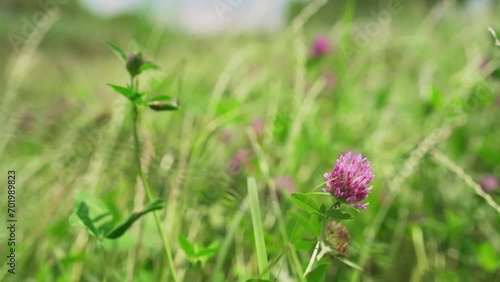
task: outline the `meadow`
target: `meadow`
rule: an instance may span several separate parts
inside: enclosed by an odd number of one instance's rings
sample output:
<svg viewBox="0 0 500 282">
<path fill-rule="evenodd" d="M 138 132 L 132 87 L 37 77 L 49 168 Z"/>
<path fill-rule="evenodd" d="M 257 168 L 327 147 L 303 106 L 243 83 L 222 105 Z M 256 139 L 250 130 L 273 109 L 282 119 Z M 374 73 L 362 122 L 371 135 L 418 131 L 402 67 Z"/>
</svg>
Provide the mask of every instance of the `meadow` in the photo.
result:
<svg viewBox="0 0 500 282">
<path fill-rule="evenodd" d="M 453 0 L 431 4 L 402 2 L 392 8 L 386 1 L 367 7 L 352 1 L 339 5 L 318 0 L 293 5 L 286 29 L 272 34 L 230 33 L 214 37 L 197 37 L 155 26 L 140 16 L 123 16 L 109 20 L 97 19 L 70 2 L 33 27 L 23 28 L 24 18 L 33 23 L 42 9 L 34 4 L 20 8 L 8 7 L 0 11 L 1 104 L 0 173 L 2 178 L 0 252 L 5 262 L 0 267 L 0 281 L 425 281 L 500 281 L 500 115 L 500 47 L 487 27 L 500 33 L 500 6 L 471 15 Z M 339 211 L 331 194 L 293 194 L 323 191 L 326 173 L 331 173 L 338 158 L 350 150 L 369 159 L 375 175 L 365 211 L 342 204 Z M 325 221 L 340 220 L 350 237 L 344 257 L 332 251 L 310 264 L 317 242 L 323 241 Z M 8 217 L 9 171 L 15 171 L 15 274 L 9 272 Z M 157 65 L 130 79 L 130 71 L 106 42 L 122 48 L 127 62 L 129 52 L 139 51 Z M 150 102 L 169 111 L 152 110 L 151 104 L 133 104 L 143 98 L 125 97 L 128 90 L 115 90 L 107 84 L 127 86 L 141 95 L 171 97 Z M 106 219 L 115 227 L 135 211 L 146 213 L 121 231 L 105 226 L 92 232 L 89 221 L 99 225 Z M 337 210 L 327 220 L 312 204 Z M 341 218 L 347 212 L 355 218 Z"/>
</svg>

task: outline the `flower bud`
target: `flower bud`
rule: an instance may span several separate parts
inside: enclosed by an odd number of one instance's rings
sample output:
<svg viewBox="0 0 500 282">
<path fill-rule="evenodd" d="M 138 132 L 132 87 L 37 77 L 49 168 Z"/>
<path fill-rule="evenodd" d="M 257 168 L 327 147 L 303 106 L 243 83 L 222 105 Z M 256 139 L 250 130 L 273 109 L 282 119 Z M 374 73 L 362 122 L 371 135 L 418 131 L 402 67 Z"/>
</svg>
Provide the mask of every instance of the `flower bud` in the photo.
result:
<svg viewBox="0 0 500 282">
<path fill-rule="evenodd" d="M 129 54 L 127 60 L 126 67 L 129 73 L 132 77 L 134 77 L 141 73 L 140 69 L 146 62 L 145 56 L 142 53 L 134 51 Z"/>
<path fill-rule="evenodd" d="M 323 232 L 323 242 L 334 251 L 336 256 L 344 257 L 348 247 L 350 239 L 349 231 L 341 223 L 334 221 L 329 221 L 326 225 Z"/>
</svg>

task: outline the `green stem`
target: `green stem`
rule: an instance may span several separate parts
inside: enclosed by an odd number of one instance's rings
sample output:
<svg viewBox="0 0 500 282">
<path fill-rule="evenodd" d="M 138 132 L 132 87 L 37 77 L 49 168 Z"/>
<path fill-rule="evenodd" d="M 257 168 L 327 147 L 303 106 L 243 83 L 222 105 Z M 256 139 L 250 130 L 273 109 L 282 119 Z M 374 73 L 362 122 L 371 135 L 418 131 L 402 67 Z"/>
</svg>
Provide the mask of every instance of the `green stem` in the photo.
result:
<svg viewBox="0 0 500 282">
<path fill-rule="evenodd" d="M 303 275 L 303 277 L 305 277 L 311 272 L 315 261 L 317 257 L 320 244 L 320 242 L 319 240 L 315 246 L 313 253 L 311 257 L 308 265 Z"/>
<path fill-rule="evenodd" d="M 142 169 L 141 160 L 141 148 L 138 133 L 138 124 L 139 114 L 137 105 L 133 104 L 132 114 L 133 116 L 133 130 L 135 153 L 135 161 L 137 165 L 137 171 L 139 176 L 146 191 L 149 201 L 153 201 L 153 195 L 145 175 Z M 165 233 L 162 227 L 161 221 L 157 212 L 155 210 L 153 213 L 157 228 L 162 240 L 167 258 L 168 263 L 172 277 L 174 282 L 178 281 L 176 276 L 171 250 Z M 134 87 L 133 80 L 131 87 Z"/>
<path fill-rule="evenodd" d="M 299 222 L 299 219 L 297 219 L 293 228 L 291 234 L 289 238 L 290 242 L 294 239 L 293 238 L 294 235 Z M 330 179 L 323 182 L 313 188 L 313 192 L 320 188 L 327 183 L 332 181 L 336 179 L 336 177 L 331 179 Z M 285 262 L 284 259 L 279 269 L 278 276 L 278 278 L 280 274 L 282 269 Z M 300 216 L 302 216 L 302 214 L 304 211 L 303 207 L 300 211 Z M 292 259 L 297 259 L 295 253 L 295 258 L 293 257 L 294 253 L 292 251 Z M 309 194 L 307 199 L 306 200 L 306 204 L 307 202 L 311 196 Z M 299 279 L 300 278 L 306 277 L 303 275 L 299 275 Z"/>
<path fill-rule="evenodd" d="M 106 254 L 104 248 L 102 244 L 102 242 L 98 241 L 97 243 L 97 247 L 99 250 L 101 254 L 102 262 L 102 277 L 103 277 L 102 281 L 105 282 L 107 281 L 107 273 L 106 258 Z"/>
</svg>

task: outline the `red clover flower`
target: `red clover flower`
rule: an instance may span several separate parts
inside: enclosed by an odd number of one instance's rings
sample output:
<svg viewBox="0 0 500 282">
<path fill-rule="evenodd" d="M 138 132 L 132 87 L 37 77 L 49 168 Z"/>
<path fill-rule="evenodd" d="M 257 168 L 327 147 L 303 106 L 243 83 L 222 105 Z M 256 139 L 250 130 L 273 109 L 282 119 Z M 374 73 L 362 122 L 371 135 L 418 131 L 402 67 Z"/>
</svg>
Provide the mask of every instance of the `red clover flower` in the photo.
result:
<svg viewBox="0 0 500 282">
<path fill-rule="evenodd" d="M 496 191 L 500 186 L 500 182 L 495 176 L 491 175 L 486 175 L 481 179 L 480 183 L 479 183 L 483 191 L 487 192 L 488 193 L 492 193 Z"/>
<path fill-rule="evenodd" d="M 311 58 L 316 58 L 328 55 L 329 54 L 331 50 L 331 46 L 330 42 L 328 38 L 323 36 L 319 36 L 314 39 L 314 40 L 311 46 L 310 53 Z"/>
<path fill-rule="evenodd" d="M 369 203 L 359 203 L 363 200 L 366 199 L 372 188 L 372 186 L 367 188 L 367 186 L 374 178 L 373 168 L 371 166 L 369 161 L 360 154 L 354 154 L 349 151 L 338 158 L 332 172 L 324 174 L 324 177 L 327 182 L 324 191 L 330 193 L 334 197 L 341 202 L 344 202 L 358 209 L 365 209 Z"/>
</svg>

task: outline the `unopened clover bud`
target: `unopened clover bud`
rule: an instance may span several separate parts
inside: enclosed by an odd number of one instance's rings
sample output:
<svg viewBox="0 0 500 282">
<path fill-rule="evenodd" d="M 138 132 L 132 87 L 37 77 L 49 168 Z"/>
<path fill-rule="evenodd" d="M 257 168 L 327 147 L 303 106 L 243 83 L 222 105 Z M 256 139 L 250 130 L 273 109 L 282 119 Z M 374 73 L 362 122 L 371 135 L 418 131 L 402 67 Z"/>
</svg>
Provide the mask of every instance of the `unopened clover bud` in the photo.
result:
<svg viewBox="0 0 500 282">
<path fill-rule="evenodd" d="M 141 73 L 141 68 L 146 62 L 145 55 L 139 52 L 134 51 L 129 54 L 127 60 L 126 67 L 129 73 L 132 77 L 134 77 Z"/>
<path fill-rule="evenodd" d="M 345 257 L 346 252 L 350 241 L 350 236 L 348 230 L 340 223 L 335 221 L 331 221 L 326 224 L 323 233 L 323 242 L 334 251 L 336 256 Z"/>
</svg>

